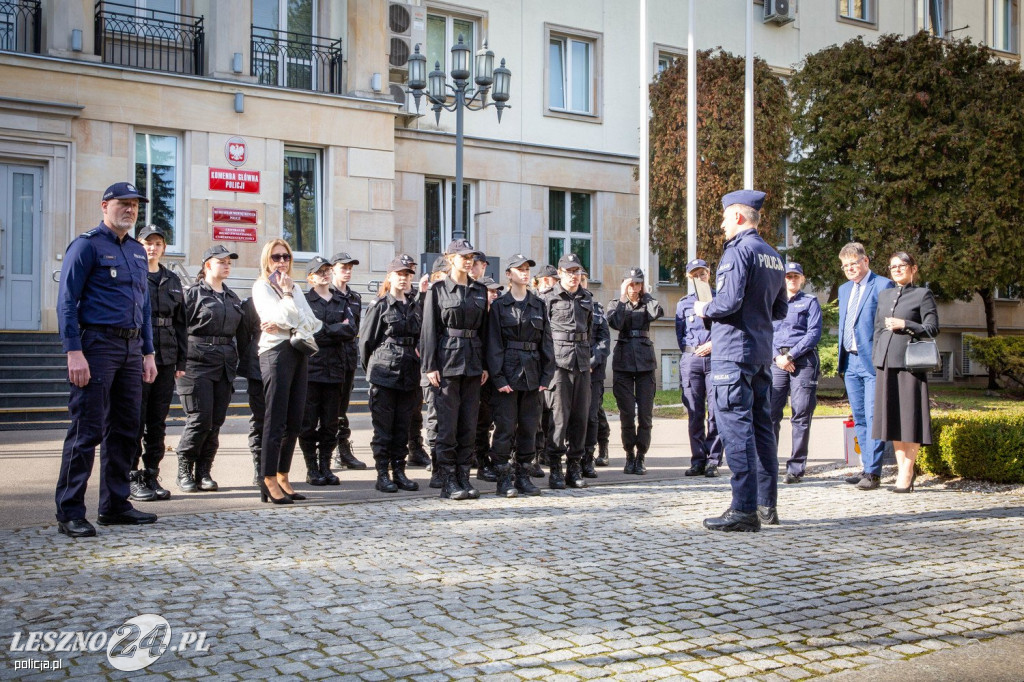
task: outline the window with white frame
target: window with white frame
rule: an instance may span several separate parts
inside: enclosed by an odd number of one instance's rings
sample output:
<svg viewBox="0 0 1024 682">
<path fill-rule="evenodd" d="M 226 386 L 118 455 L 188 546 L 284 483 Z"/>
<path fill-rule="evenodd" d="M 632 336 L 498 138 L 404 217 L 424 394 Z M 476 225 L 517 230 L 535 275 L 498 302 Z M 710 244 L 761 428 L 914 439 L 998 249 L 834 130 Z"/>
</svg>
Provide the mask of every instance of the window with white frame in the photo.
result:
<svg viewBox="0 0 1024 682">
<path fill-rule="evenodd" d="M 321 230 L 322 202 L 321 157 L 320 151 L 304 149 L 286 149 L 283 157 L 282 237 L 297 254 L 315 255 L 320 252 L 322 243 Z"/>
<path fill-rule="evenodd" d="M 672 66 L 680 56 L 679 54 L 661 51 L 658 54 L 656 69 L 656 73 L 659 74 Z"/>
<path fill-rule="evenodd" d="M 166 234 L 168 251 L 181 252 L 183 248 L 183 236 L 179 231 L 181 208 L 181 161 L 180 157 L 181 141 L 180 136 L 160 133 L 137 132 L 135 136 L 135 183 L 140 193 L 146 196 L 148 203 L 141 204 L 136 226 L 136 231 L 147 225 L 156 225 Z"/>
<path fill-rule="evenodd" d="M 591 274 L 591 278 L 596 277 L 592 268 L 593 250 L 592 195 L 587 193 L 558 190 L 549 190 L 548 263 L 556 265 L 560 257 L 567 253 L 575 253 L 580 259 L 585 269 Z"/>
<path fill-rule="evenodd" d="M 875 0 L 838 0 L 838 12 L 840 17 L 844 19 L 851 19 L 857 21 L 875 23 Z"/>
<path fill-rule="evenodd" d="M 941 38 L 946 38 L 950 27 L 949 22 L 951 14 L 951 0 L 915 0 L 915 27 L 917 31 L 925 31 L 934 36 Z"/>
<path fill-rule="evenodd" d="M 991 47 L 1006 52 L 1019 53 L 1018 39 L 1019 35 L 1019 19 L 1020 13 L 1019 0 L 991 0 L 992 32 L 992 38 Z"/>
<path fill-rule="evenodd" d="M 178 0 L 134 0 L 134 4 L 137 12 L 137 16 L 144 18 L 148 18 L 167 19 L 166 14 L 174 14 L 179 11 Z"/>
<path fill-rule="evenodd" d="M 311 46 L 316 27 L 316 0 L 253 0 L 253 37 L 266 39 L 266 47 L 253 54 L 253 72 L 260 84 L 276 86 L 308 89 L 317 82 L 316 67 Z"/>
<path fill-rule="evenodd" d="M 547 109 L 552 112 L 590 116 L 598 116 L 600 73 L 600 34 L 578 31 L 571 32 L 556 27 L 546 26 L 548 79 L 547 86 Z"/>
<path fill-rule="evenodd" d="M 449 12 L 436 7 L 428 7 L 426 33 L 427 74 L 435 69 L 437 63 L 448 79 L 451 66 L 451 47 L 456 45 L 461 35 L 465 45 L 469 47 L 471 52 L 469 67 L 472 72 L 474 68 L 474 56 L 481 43 L 481 17 L 460 13 Z M 472 77 L 469 90 L 472 90 Z"/>
<path fill-rule="evenodd" d="M 424 253 L 443 253 L 451 239 L 455 228 L 456 185 L 454 180 L 433 178 L 427 178 L 425 182 L 424 207 Z M 464 182 L 462 211 L 463 227 L 466 239 L 473 241 L 474 232 L 472 228 L 473 184 Z"/>
</svg>

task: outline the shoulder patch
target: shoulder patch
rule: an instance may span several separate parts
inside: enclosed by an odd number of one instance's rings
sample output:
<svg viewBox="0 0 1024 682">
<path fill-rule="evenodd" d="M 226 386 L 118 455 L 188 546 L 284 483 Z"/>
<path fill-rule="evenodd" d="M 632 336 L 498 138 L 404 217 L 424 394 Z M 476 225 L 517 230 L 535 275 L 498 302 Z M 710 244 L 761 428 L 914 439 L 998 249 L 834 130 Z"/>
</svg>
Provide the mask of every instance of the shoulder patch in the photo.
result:
<svg viewBox="0 0 1024 682">
<path fill-rule="evenodd" d="M 733 269 L 735 264 L 732 262 L 728 262 L 726 263 L 720 263 L 717 269 L 716 274 L 720 274 L 729 271 Z"/>
</svg>

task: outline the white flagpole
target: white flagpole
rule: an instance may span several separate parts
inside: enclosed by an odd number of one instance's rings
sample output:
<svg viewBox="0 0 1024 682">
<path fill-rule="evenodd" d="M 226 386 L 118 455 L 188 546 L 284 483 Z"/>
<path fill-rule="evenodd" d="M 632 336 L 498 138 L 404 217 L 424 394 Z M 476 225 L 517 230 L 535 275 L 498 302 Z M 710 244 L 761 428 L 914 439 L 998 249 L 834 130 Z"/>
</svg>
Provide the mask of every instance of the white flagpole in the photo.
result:
<svg viewBox="0 0 1024 682">
<path fill-rule="evenodd" d="M 641 89 L 640 106 L 640 122 L 639 199 L 639 222 L 640 238 L 638 266 L 643 269 L 648 282 L 653 289 L 659 279 L 650 270 L 649 184 L 650 180 L 649 135 L 649 61 L 647 15 L 647 0 L 640 0 L 640 85 Z"/>
<path fill-rule="evenodd" d="M 687 43 L 687 186 L 687 262 L 697 258 L 697 142 L 697 108 L 696 104 L 697 80 L 697 71 L 696 67 L 697 55 L 694 36 L 696 0 L 689 0 L 688 36 Z M 694 293 L 694 288 L 692 280 L 687 279 L 688 285 L 688 293 Z M 681 278 L 684 273 L 677 273 Z"/>
<path fill-rule="evenodd" d="M 745 123 L 744 138 L 745 142 L 744 165 L 744 189 L 754 189 L 754 102 L 753 98 L 754 82 L 753 23 L 753 2 L 746 1 L 746 50 L 745 83 Z"/>
</svg>

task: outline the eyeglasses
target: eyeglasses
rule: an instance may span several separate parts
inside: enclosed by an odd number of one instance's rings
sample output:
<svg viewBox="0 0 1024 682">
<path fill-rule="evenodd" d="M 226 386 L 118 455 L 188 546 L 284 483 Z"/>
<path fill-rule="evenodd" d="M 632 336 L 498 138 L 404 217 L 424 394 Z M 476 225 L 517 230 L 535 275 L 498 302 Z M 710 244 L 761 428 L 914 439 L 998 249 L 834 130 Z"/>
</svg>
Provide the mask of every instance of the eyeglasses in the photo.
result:
<svg viewBox="0 0 1024 682">
<path fill-rule="evenodd" d="M 272 254 L 270 257 L 272 261 L 277 262 L 287 262 L 291 260 L 292 256 L 287 253 L 282 253 L 284 254 L 278 253 L 280 254 Z"/>
<path fill-rule="evenodd" d="M 841 270 L 846 270 L 853 269 L 857 267 L 862 263 L 864 259 L 862 258 L 855 261 L 849 263 L 845 263 L 841 265 Z"/>
<path fill-rule="evenodd" d="M 892 264 L 888 267 L 890 271 L 903 270 L 912 267 L 908 264 L 904 263 L 897 264 Z"/>
</svg>

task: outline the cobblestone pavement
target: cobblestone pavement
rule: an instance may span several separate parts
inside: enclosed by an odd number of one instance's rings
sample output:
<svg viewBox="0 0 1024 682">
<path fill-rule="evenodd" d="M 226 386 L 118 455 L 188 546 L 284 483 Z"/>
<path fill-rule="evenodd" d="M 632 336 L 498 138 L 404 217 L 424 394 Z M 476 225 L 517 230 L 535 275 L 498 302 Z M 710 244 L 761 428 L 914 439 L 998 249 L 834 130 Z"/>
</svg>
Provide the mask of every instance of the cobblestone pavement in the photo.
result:
<svg viewBox="0 0 1024 682">
<path fill-rule="evenodd" d="M 928 490 L 911 495 L 858 491 L 835 480 L 812 480 L 780 490 L 783 525 L 755 534 L 712 534 L 700 528 L 701 519 L 721 512 L 729 502 L 724 481 L 684 480 L 613 485 L 528 498 L 463 502 L 408 498 L 348 505 L 279 507 L 170 517 L 149 528 L 100 528 L 100 538 L 73 541 L 57 535 L 52 526 L 0 532 L 0 631 L 3 655 L 0 677 L 12 677 L 17 659 L 62 659 L 63 669 L 33 678 L 182 679 L 524 680 L 801 679 L 957 648 L 1024 630 L 1024 496 L 995 496 Z M 113 670 L 103 651 L 57 654 L 10 652 L 13 634 L 52 630 L 112 632 L 127 619 L 145 613 L 163 615 L 173 632 L 206 631 L 207 653 L 169 651 L 137 674 Z"/>
</svg>

